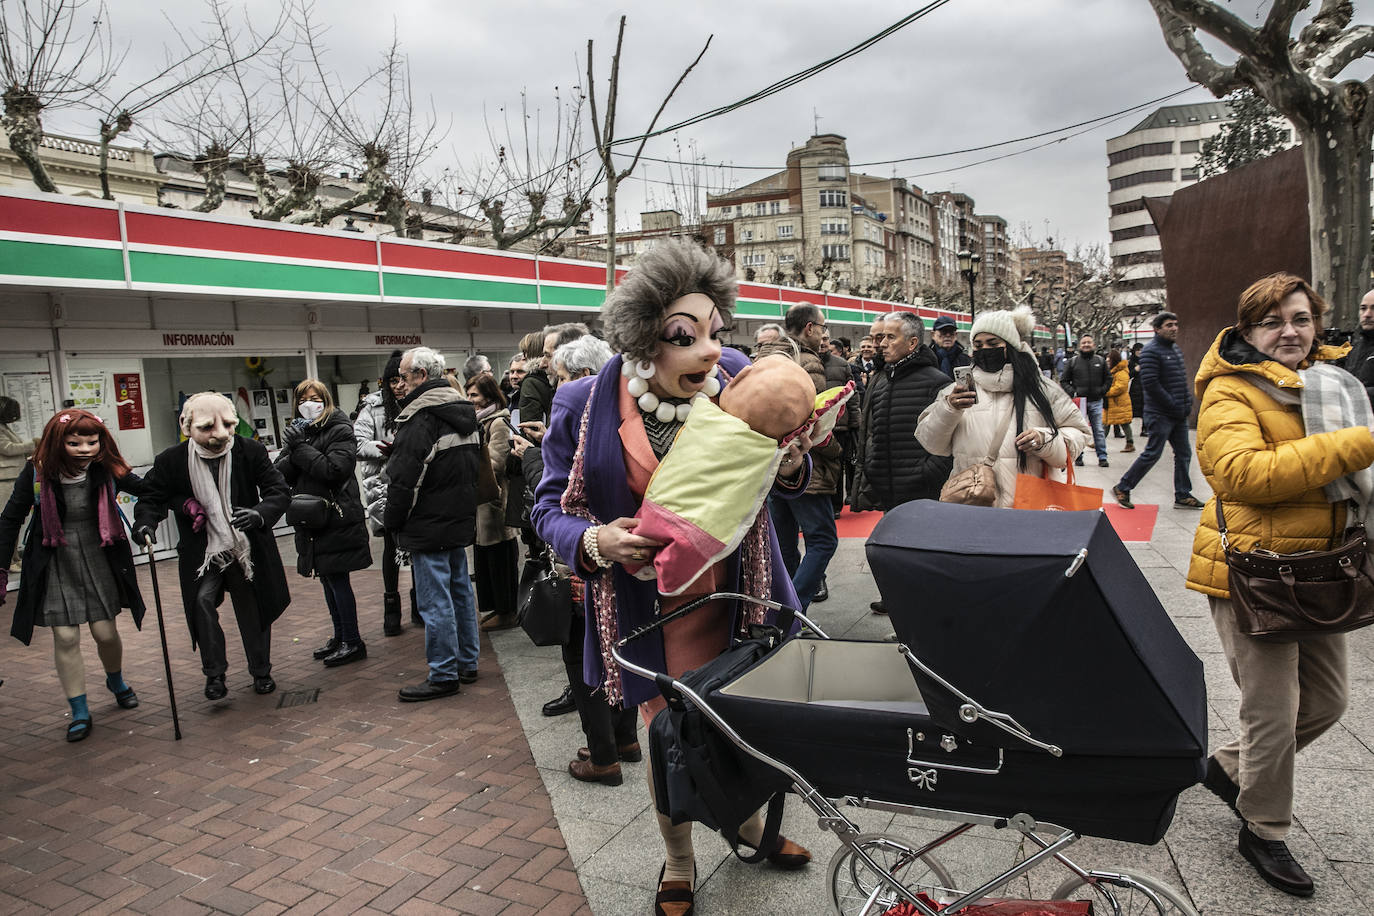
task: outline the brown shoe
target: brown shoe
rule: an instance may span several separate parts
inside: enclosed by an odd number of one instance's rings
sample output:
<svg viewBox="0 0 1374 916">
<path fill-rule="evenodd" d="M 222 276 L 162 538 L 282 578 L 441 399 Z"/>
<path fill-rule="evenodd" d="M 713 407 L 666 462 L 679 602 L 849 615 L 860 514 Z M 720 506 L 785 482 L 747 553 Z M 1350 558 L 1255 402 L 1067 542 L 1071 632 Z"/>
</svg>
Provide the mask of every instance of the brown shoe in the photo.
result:
<svg viewBox="0 0 1374 916">
<path fill-rule="evenodd" d="M 1124 448 L 1122 449 L 1122 453 L 1128 453 L 1136 451 L 1135 447 L 1133 442 L 1128 442 Z"/>
<path fill-rule="evenodd" d="M 658 889 L 655 899 L 654 916 L 694 916 L 694 895 L 693 882 L 685 881 L 662 881 L 666 868 L 666 863 L 660 872 Z"/>
<path fill-rule="evenodd" d="M 598 766 L 587 760 L 575 759 L 568 764 L 568 771 L 575 779 L 585 782 L 598 782 L 605 785 L 618 786 L 623 783 L 623 778 L 620 763 L 616 762 L 605 766 Z"/>
<path fill-rule="evenodd" d="M 493 613 L 484 618 L 479 625 L 482 632 L 489 632 L 510 629 L 517 625 L 516 615 L 512 613 Z"/>
<path fill-rule="evenodd" d="M 620 761 L 625 762 L 641 762 L 642 754 L 638 741 L 625 745 L 618 746 L 617 750 Z M 577 749 L 577 760 L 588 761 L 592 758 L 589 749 L 585 746 Z"/>
<path fill-rule="evenodd" d="M 802 868 L 811 862 L 812 858 L 811 853 L 803 847 L 779 835 L 776 848 L 766 858 L 769 863 L 782 870 L 794 870 Z M 756 851 L 756 848 L 741 838 L 740 845 L 751 851 Z"/>
</svg>

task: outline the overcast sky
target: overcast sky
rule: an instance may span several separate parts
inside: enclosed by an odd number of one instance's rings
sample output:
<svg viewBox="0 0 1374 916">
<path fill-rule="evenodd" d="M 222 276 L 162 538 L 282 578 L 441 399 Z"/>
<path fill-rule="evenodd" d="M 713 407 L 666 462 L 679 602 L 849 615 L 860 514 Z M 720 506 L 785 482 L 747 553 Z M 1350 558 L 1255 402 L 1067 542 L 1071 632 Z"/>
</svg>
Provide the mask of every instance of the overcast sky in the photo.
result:
<svg viewBox="0 0 1374 916">
<path fill-rule="evenodd" d="M 1148 0 L 953 0 L 857 56 L 771 98 L 650 143 L 645 154 L 674 159 L 689 148 L 708 162 L 781 168 L 788 150 L 816 131 L 843 134 L 853 163 L 927 155 L 1035 134 L 1135 106 L 1189 86 L 1181 66 L 1165 46 Z M 377 60 L 394 26 L 411 63 L 416 95 L 430 100 L 450 133 L 431 168 L 488 151 L 482 112 L 517 104 L 523 86 L 534 103 L 550 104 L 554 87 L 580 83 L 588 38 L 596 39 L 598 78 L 605 80 L 619 15 L 628 15 L 618 121 L 620 135 L 641 131 L 676 76 L 713 33 L 709 51 L 672 101 L 661 123 L 676 121 L 729 102 L 853 46 L 923 5 L 857 0 L 708 0 L 611 3 L 519 0 L 404 0 L 319 0 L 315 18 L 326 27 L 330 64 L 346 76 Z M 1151 107 L 1038 150 L 983 164 L 974 161 L 1034 145 L 1029 143 L 977 154 L 863 168 L 873 174 L 905 177 L 926 190 L 955 189 L 974 196 L 979 212 L 1001 214 L 1016 233 L 1024 226 L 1037 243 L 1049 235 L 1065 248 L 1107 241 L 1105 142 L 1145 118 Z M 162 17 L 194 25 L 193 5 L 108 0 L 113 27 L 135 49 L 129 67 L 158 58 L 171 30 Z M 620 227 L 637 228 L 640 207 L 672 207 L 670 180 L 680 171 L 662 163 L 642 162 L 618 206 Z M 697 172 L 712 191 L 746 183 L 767 172 L 709 168 Z M 1233 0 L 1232 9 L 1248 21 L 1261 20 L 1269 4 L 1260 0 Z M 246 6 L 261 20 L 274 14 L 276 2 L 250 0 Z M 1374 0 L 1359 0 L 1356 21 L 1374 22 Z M 1210 100 L 1210 93 L 1196 87 L 1173 103 Z"/>
</svg>

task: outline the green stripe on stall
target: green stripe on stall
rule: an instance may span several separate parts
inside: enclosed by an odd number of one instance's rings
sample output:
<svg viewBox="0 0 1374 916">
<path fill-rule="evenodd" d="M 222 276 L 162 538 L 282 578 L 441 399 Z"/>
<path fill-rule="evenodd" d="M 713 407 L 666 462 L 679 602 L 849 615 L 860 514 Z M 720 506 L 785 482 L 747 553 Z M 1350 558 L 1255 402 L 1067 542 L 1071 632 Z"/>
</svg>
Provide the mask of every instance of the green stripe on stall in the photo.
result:
<svg viewBox="0 0 1374 916">
<path fill-rule="evenodd" d="M 79 246 L 18 241 L 0 241 L 0 274 L 32 277 L 105 280 L 121 284 L 125 281 L 122 254 L 119 249 L 91 248 Z"/>
<path fill-rule="evenodd" d="M 600 310 L 607 296 L 604 288 L 583 288 L 540 283 L 540 302 L 547 306 L 568 306 L 592 310 Z"/>
<path fill-rule="evenodd" d="M 379 296 L 377 273 L 373 270 L 353 270 L 275 263 L 268 261 L 244 261 L 161 253 L 129 251 L 132 280 L 137 283 L 154 283 L 209 287 L 224 287 L 263 290 Z"/>
<path fill-rule="evenodd" d="M 535 285 L 457 277 L 447 277 L 386 272 L 384 278 L 387 298 L 445 299 L 457 301 L 523 303 L 534 304 L 537 300 Z"/>
</svg>

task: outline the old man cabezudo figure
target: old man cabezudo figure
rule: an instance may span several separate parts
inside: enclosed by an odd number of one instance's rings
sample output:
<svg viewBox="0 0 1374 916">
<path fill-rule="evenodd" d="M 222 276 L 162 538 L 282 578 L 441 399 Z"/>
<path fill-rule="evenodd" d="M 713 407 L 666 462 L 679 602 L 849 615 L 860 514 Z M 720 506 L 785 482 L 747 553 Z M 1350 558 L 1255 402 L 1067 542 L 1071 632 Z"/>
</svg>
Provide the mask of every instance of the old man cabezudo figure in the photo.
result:
<svg viewBox="0 0 1374 916">
<path fill-rule="evenodd" d="M 272 527 L 288 507 L 291 493 L 282 475 L 272 464 L 263 444 L 236 435 L 237 417 L 233 404 L 219 393 L 205 392 L 187 398 L 180 415 L 181 429 L 187 440 L 160 453 L 144 483 L 149 492 L 136 504 L 134 538 L 140 544 L 155 540 L 154 531 L 171 507 L 179 529 L 179 575 L 185 613 L 194 648 L 198 646 L 206 679 L 205 698 L 217 701 L 226 695 L 225 675 L 227 670 L 226 644 L 217 609 L 227 592 L 231 598 L 255 692 L 269 695 L 277 688 L 271 676 L 270 627 L 291 601 Z"/>
</svg>

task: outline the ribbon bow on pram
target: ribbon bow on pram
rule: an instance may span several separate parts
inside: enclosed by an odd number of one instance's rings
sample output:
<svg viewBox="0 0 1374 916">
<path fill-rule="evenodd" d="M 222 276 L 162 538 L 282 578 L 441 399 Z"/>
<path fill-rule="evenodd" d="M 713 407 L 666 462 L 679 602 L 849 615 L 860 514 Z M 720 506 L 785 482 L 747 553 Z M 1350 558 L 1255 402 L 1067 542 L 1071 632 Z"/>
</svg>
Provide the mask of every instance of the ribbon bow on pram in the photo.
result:
<svg viewBox="0 0 1374 916">
<path fill-rule="evenodd" d="M 743 420 L 728 414 L 702 393 L 694 397 L 689 415 L 669 451 L 653 474 L 636 518 L 640 521 L 635 534 L 662 542 L 651 567 L 626 567 L 639 578 L 657 578 L 660 595 L 678 596 L 717 561 L 733 552 L 747 534 L 770 491 L 788 443 L 808 430 L 815 446 L 824 444 L 831 436 L 842 407 L 855 391 L 853 381 L 817 395 L 811 419 L 779 441 L 751 429 Z"/>
</svg>

